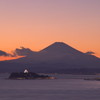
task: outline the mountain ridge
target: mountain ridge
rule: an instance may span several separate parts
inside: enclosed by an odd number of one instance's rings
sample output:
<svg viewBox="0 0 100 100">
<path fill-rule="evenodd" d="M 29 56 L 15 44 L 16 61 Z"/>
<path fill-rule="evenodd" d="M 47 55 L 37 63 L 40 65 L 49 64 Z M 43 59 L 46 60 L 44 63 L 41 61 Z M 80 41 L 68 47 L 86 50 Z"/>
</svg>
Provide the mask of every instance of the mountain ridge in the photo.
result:
<svg viewBox="0 0 100 100">
<path fill-rule="evenodd" d="M 78 50 L 77 50 L 70 46 L 62 42 L 56 42 L 52 44 L 42 50 L 38 52 L 31 51 L 30 49 L 21 49 L 21 50 L 20 54 L 23 50 L 27 50 L 26 51 L 22 53 L 25 54 L 25 57 L 14 60 L 7 61 L 1 62 L 0 63 L 0 70 L 4 71 L 4 68 L 1 67 L 4 66 L 6 70 L 10 71 L 19 70 L 23 69 L 27 67 L 36 72 L 60 72 L 60 70 L 64 73 L 69 72 L 66 70 L 81 69 L 91 69 L 95 68 L 100 69 L 100 60 L 99 58 L 92 55 L 89 55 L 82 52 Z M 29 52 L 26 52 L 27 51 Z"/>
</svg>

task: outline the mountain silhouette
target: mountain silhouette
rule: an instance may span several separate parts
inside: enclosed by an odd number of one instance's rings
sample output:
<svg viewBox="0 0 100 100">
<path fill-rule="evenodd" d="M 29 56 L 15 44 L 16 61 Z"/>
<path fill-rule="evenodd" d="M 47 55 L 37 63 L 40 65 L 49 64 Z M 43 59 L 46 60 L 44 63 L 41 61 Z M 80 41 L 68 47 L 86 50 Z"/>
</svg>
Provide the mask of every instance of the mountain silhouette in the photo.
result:
<svg viewBox="0 0 100 100">
<path fill-rule="evenodd" d="M 56 42 L 38 52 L 35 52 L 27 48 L 28 49 L 22 48 L 21 50 L 17 49 L 17 52 L 18 54 L 23 55 L 25 55 L 25 57 L 13 60 L 0 62 L 0 70 L 3 71 L 14 71 L 18 70 L 19 71 L 25 69 L 23 68 L 28 68 L 32 71 L 39 72 L 43 72 L 48 73 L 46 72 L 53 73 L 93 73 L 93 72 L 97 73 L 99 70 L 97 69 L 100 69 L 100 59 L 95 56 L 91 55 L 89 55 L 78 50 L 77 50 L 70 46 L 62 42 Z M 20 53 L 18 53 L 19 52 L 20 50 Z"/>
<path fill-rule="evenodd" d="M 65 53 L 69 54 L 67 53 L 72 54 L 83 53 L 79 51 L 66 44 L 62 42 L 56 42 L 54 43 L 40 51 L 41 52 L 47 52 L 51 53 L 49 52 L 54 53 L 60 53 L 67 54 Z"/>
</svg>

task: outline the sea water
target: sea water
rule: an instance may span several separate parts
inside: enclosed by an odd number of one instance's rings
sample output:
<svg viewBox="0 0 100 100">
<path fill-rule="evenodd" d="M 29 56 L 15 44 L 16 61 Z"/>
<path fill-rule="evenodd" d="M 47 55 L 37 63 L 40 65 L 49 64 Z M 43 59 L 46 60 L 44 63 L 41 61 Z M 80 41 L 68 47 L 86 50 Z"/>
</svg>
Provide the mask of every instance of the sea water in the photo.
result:
<svg viewBox="0 0 100 100">
<path fill-rule="evenodd" d="M 100 100 L 100 81 L 91 81 L 85 80 L 82 78 L 87 77 L 95 77 L 90 75 L 91 76 L 74 75 L 57 75 L 55 76 L 59 78 L 58 79 L 50 80 L 18 80 L 12 80 L 4 79 L 8 76 L 1 75 L 0 80 L 0 100 Z"/>
</svg>

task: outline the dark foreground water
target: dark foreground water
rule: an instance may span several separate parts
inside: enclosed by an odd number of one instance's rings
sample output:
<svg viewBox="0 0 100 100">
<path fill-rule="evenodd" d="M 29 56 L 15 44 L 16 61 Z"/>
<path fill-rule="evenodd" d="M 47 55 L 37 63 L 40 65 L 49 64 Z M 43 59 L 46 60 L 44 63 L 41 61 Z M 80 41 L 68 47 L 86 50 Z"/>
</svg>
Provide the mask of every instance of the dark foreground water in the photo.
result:
<svg viewBox="0 0 100 100">
<path fill-rule="evenodd" d="M 51 80 L 10 80 L 4 79 L 4 77 L 5 76 L 1 75 L 0 80 L 0 100 L 100 100 L 100 81 L 87 81 L 82 79 L 84 76 L 64 75 L 59 76 L 58 75 L 59 79 Z M 87 76 L 85 76 L 85 77 L 89 77 Z"/>
</svg>

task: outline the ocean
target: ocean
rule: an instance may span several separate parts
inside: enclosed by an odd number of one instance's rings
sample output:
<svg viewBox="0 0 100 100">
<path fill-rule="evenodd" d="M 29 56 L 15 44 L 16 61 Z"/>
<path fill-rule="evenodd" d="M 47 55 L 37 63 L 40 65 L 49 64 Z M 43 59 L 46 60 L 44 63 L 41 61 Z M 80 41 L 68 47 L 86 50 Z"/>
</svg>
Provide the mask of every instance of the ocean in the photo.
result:
<svg viewBox="0 0 100 100">
<path fill-rule="evenodd" d="M 0 100 L 100 100 L 100 81 L 96 81 L 90 80 L 92 81 L 86 80 L 84 80 L 84 78 L 91 77 L 98 77 L 94 75 L 64 75 L 66 74 L 60 75 L 52 75 L 57 77 L 57 79 L 50 80 L 46 79 L 42 80 L 9 80 L 6 78 L 10 75 L 8 74 L 0 74 Z"/>
</svg>

